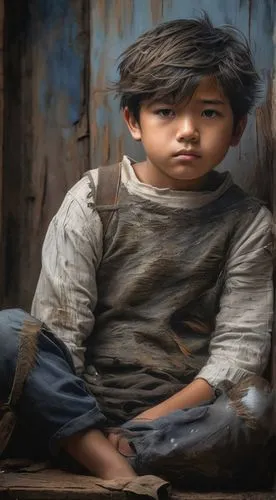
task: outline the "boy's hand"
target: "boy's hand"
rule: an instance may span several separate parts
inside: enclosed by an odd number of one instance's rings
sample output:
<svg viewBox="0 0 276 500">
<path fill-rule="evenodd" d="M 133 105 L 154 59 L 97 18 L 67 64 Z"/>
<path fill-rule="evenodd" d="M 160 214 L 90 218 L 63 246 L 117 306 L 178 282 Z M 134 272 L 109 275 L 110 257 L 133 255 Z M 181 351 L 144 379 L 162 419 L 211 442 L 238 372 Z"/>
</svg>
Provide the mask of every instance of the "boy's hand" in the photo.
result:
<svg viewBox="0 0 276 500">
<path fill-rule="evenodd" d="M 135 453 L 129 444 L 127 438 L 119 432 L 110 432 L 107 436 L 108 441 L 113 445 L 120 454 L 126 457 L 132 457 Z M 155 415 L 155 407 L 154 407 L 136 416 L 132 421 L 139 420 L 153 420 L 159 417 Z"/>
<path fill-rule="evenodd" d="M 211 400 L 214 396 L 213 388 L 203 379 L 197 379 L 173 396 L 159 404 L 137 415 L 133 420 L 155 420 L 177 410 L 196 406 L 201 403 Z M 133 456 L 134 453 L 129 444 L 127 438 L 118 432 L 113 432 L 111 431 L 107 438 L 108 440 L 120 454 L 126 457 Z"/>
<path fill-rule="evenodd" d="M 108 441 L 113 445 L 120 454 L 126 457 L 130 457 L 134 455 L 134 452 L 130 446 L 128 442 L 127 438 L 118 433 L 112 432 L 107 436 Z"/>
</svg>

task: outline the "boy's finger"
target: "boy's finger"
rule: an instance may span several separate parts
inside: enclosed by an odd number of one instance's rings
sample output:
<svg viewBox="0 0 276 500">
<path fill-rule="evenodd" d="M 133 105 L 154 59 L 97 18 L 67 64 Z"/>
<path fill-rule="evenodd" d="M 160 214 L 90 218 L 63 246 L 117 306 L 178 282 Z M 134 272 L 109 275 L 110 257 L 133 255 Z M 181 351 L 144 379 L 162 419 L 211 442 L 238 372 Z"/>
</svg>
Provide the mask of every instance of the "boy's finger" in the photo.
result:
<svg viewBox="0 0 276 500">
<path fill-rule="evenodd" d="M 127 439 L 124 437 L 120 437 L 118 445 L 118 450 L 122 455 L 126 457 L 130 457 L 134 455 L 135 454 L 133 450 L 129 444 Z"/>
<path fill-rule="evenodd" d="M 116 433 L 112 433 L 108 434 L 107 438 L 112 445 L 117 449 L 118 449 L 119 442 L 120 438 L 120 435 Z"/>
<path fill-rule="evenodd" d="M 112 433 L 108 434 L 107 438 L 112 445 L 125 457 L 129 457 L 134 455 L 134 452 L 130 446 L 127 439 L 119 434 L 120 433 L 116 433 L 110 432 Z"/>
</svg>

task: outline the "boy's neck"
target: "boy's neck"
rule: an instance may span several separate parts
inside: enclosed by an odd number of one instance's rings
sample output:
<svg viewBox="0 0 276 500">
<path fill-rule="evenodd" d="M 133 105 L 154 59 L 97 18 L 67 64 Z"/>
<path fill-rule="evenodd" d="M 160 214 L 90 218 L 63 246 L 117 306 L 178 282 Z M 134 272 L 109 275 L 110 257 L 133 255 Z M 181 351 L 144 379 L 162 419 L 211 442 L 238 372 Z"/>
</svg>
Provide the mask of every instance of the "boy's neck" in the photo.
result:
<svg viewBox="0 0 276 500">
<path fill-rule="evenodd" d="M 146 161 L 139 163 L 133 163 L 132 166 L 136 176 L 140 182 L 161 189 L 168 189 L 180 191 L 211 191 L 216 189 L 216 176 L 213 171 L 209 172 L 205 175 L 197 179 L 187 180 L 180 180 L 171 178 L 163 173 L 161 174 L 157 169 L 151 168 Z"/>
</svg>

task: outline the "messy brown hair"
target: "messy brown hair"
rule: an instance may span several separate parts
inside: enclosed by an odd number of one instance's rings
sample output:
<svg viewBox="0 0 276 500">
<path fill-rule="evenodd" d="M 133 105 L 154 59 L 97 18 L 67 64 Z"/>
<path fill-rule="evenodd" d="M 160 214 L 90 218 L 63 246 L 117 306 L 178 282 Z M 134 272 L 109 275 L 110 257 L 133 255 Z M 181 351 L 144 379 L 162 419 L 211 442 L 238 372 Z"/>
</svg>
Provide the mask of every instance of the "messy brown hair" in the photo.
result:
<svg viewBox="0 0 276 500">
<path fill-rule="evenodd" d="M 178 103 L 191 96 L 204 76 L 214 76 L 225 94 L 229 100 L 236 123 L 249 112 L 254 104 L 259 91 L 259 77 L 254 67 L 249 45 L 244 35 L 237 29 L 231 26 L 214 27 L 206 13 L 201 19 L 179 19 L 163 23 L 143 34 L 121 55 L 118 68 L 119 72 L 119 79 L 114 85 L 115 92 L 120 98 L 120 108 L 128 107 L 138 121 L 141 103 L 146 100 L 171 102 Z"/>
</svg>

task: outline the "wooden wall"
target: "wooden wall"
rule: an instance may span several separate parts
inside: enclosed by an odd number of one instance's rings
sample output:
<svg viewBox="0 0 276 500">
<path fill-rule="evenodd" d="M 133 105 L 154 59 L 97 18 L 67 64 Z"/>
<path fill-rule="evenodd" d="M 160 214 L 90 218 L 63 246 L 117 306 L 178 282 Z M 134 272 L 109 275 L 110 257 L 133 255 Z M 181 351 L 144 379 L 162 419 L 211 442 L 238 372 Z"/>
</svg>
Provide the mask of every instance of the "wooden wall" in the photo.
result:
<svg viewBox="0 0 276 500">
<path fill-rule="evenodd" d="M 120 52 L 142 32 L 163 20 L 200 15 L 200 9 L 206 10 L 215 24 L 231 23 L 241 28 L 250 40 L 256 63 L 264 82 L 263 97 L 251 119 L 241 146 L 231 154 L 223 167 L 230 169 L 236 181 L 244 187 L 265 199 L 272 207 L 275 184 L 273 162 L 275 158 L 275 136 L 272 131 L 273 79 L 273 30 L 276 0 L 57 0 L 6 0 L 5 27 L 5 55 L 4 166 L 2 170 L 0 153 L 0 200 L 3 191 L 3 214 L 4 222 L 2 242 L 3 257 L 0 261 L 3 269 L 0 290 L 1 306 L 21 306 L 29 309 L 39 272 L 42 242 L 49 222 L 59 206 L 66 192 L 88 167 L 120 159 L 123 152 L 139 159 L 143 157 L 143 151 L 131 141 L 119 117 L 118 102 L 102 91 L 108 81 L 114 79 L 116 59 Z M 0 59 L 0 152 L 1 146 L 1 114 L 3 108 Z M 1 35 L 1 15 L 0 11 L 0 39 Z"/>
<path fill-rule="evenodd" d="M 49 222 L 67 191 L 81 176 L 88 167 L 88 125 L 87 110 L 89 59 L 89 2 L 84 0 L 7 0 L 6 17 L 6 81 L 8 82 L 6 96 L 4 154 L 5 158 L 4 179 L 4 247 L 3 306 L 20 306 L 29 309 L 40 268 L 40 258 L 42 242 Z"/>
<path fill-rule="evenodd" d="M 3 200 L 2 196 L 3 192 L 3 144 L 4 112 L 4 59 L 3 55 L 4 51 L 4 12 L 5 14 L 4 0 L 0 0 L 0 276 L 3 276 Z M 1 286 L 1 279 L 0 282 L 0 304 L 3 296 L 3 289 Z"/>
</svg>

